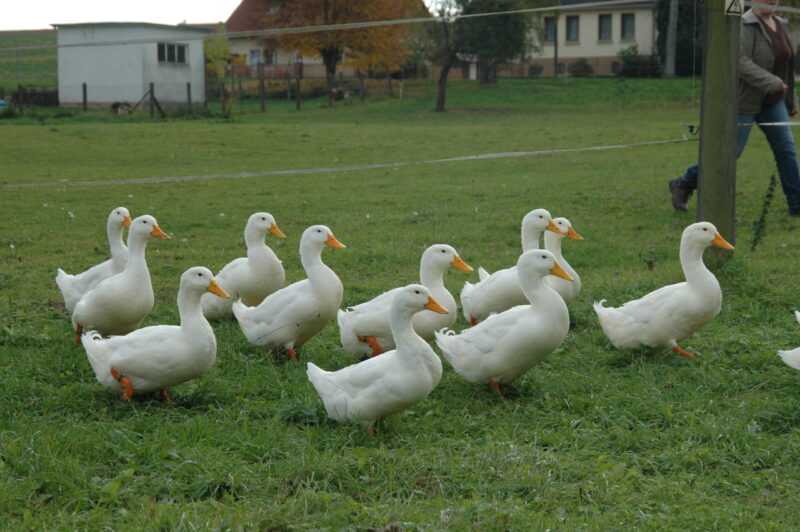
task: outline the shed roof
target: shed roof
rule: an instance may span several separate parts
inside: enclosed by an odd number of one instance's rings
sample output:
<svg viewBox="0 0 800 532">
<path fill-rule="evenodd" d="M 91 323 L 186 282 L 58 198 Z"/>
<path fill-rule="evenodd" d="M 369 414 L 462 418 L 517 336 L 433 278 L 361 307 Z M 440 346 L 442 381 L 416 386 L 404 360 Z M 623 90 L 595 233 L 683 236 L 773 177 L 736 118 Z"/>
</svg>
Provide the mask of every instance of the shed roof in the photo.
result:
<svg viewBox="0 0 800 532">
<path fill-rule="evenodd" d="M 207 28 L 190 26 L 185 24 L 175 25 L 171 25 L 143 22 L 87 22 L 83 23 L 55 23 L 50 25 L 56 29 L 63 28 L 98 27 L 142 27 L 184 31 L 198 33 L 209 33 L 213 30 Z"/>
</svg>

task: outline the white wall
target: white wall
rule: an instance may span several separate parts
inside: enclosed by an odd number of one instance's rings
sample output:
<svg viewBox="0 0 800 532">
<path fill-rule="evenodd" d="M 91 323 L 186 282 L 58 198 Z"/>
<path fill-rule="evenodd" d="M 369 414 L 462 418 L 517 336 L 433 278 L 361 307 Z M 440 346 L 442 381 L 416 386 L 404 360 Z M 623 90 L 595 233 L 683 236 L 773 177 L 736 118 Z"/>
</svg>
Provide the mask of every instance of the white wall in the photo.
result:
<svg viewBox="0 0 800 532">
<path fill-rule="evenodd" d="M 247 64 L 252 66 L 250 62 L 250 50 L 261 49 L 263 46 L 260 39 L 250 38 L 235 38 L 229 40 L 230 53 L 236 55 L 244 55 L 247 59 Z M 284 49 L 278 49 L 275 64 L 280 65 L 294 64 L 297 55 L 295 51 Z M 304 64 L 322 64 L 321 58 L 317 55 L 308 55 L 303 57 Z"/>
<path fill-rule="evenodd" d="M 140 100 L 148 89 L 150 82 L 154 82 L 156 95 L 159 101 L 165 103 L 185 103 L 187 98 L 186 82 L 192 83 L 192 97 L 194 102 L 203 102 L 205 97 L 203 41 L 194 39 L 202 38 L 203 32 L 142 25 L 99 25 L 59 26 L 58 31 L 58 45 L 147 40 L 152 42 L 140 44 L 58 47 L 59 100 L 63 104 L 78 104 L 82 102 L 82 83 L 87 83 L 87 100 L 93 104 L 108 104 L 114 102 L 134 103 Z M 187 64 L 181 65 L 157 62 L 157 42 L 184 43 L 188 45 Z"/>
<path fill-rule="evenodd" d="M 574 11 L 563 11 L 558 20 L 558 57 L 569 58 L 614 57 L 622 50 L 636 44 L 641 55 L 649 55 L 654 53 L 655 37 L 655 14 L 652 8 L 632 8 L 622 10 Z M 608 42 L 598 42 L 598 19 L 600 14 L 612 14 L 612 39 Z M 621 37 L 622 13 L 633 13 L 635 17 L 635 39 L 631 41 L 623 41 Z M 579 16 L 579 43 L 566 42 L 566 23 L 567 16 Z M 552 58 L 554 54 L 554 45 L 545 43 L 541 48 L 541 52 L 531 56 L 542 58 Z M 538 41 L 538 31 L 534 38 Z M 541 26 L 545 26 L 543 17 Z"/>
</svg>

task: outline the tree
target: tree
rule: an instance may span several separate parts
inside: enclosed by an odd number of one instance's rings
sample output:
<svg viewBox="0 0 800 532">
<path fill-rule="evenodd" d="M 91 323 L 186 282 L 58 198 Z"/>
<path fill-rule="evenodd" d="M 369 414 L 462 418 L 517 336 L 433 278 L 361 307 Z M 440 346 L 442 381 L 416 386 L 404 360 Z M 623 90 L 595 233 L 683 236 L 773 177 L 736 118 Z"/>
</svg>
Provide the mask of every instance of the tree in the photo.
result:
<svg viewBox="0 0 800 532">
<path fill-rule="evenodd" d="M 450 70 L 457 63 L 460 44 L 458 37 L 456 16 L 459 11 L 459 7 L 454 0 L 441 0 L 436 7 L 436 15 L 439 20 L 429 25 L 431 45 L 429 55 L 431 61 L 440 67 L 437 83 L 437 95 L 435 112 L 444 112 L 446 108 L 447 83 Z"/>
<path fill-rule="evenodd" d="M 220 24 L 217 29 L 216 35 L 208 39 L 204 43 L 204 50 L 206 65 L 206 72 L 213 75 L 219 83 L 220 100 L 222 112 L 225 117 L 230 117 L 232 106 L 231 91 L 225 84 L 226 73 L 227 67 L 230 61 L 230 49 L 229 42 L 224 35 L 224 27 Z"/>
<path fill-rule="evenodd" d="M 204 49 L 207 71 L 213 74 L 219 78 L 225 77 L 225 69 L 230 57 L 230 48 L 228 40 L 224 35 L 225 29 L 221 23 L 217 28 L 215 35 L 204 42 Z"/>
<path fill-rule="evenodd" d="M 458 26 L 459 34 L 460 52 L 477 58 L 481 84 L 496 82 L 496 74 L 498 65 L 505 63 L 514 58 L 524 56 L 529 47 L 532 23 L 531 17 L 525 13 L 461 19 Z M 518 0 L 456 0 L 463 15 L 508 11 L 528 7 L 529 2 Z"/>
<path fill-rule="evenodd" d="M 389 26 L 380 29 L 392 31 L 373 31 L 367 45 L 351 50 L 345 63 L 355 68 L 361 85 L 362 98 L 365 92 L 364 81 L 364 75 L 368 72 L 385 74 L 390 92 L 391 92 L 391 74 L 402 70 L 417 45 L 416 39 L 419 29 L 409 25 Z M 410 13 L 401 9 L 397 14 L 397 18 L 404 18 L 410 16 L 430 16 L 423 5 L 423 12 Z M 397 3 L 394 8 L 402 8 L 401 4 Z M 382 15 L 386 15 L 385 11 Z"/>
<path fill-rule="evenodd" d="M 679 76 L 687 76 L 696 75 L 702 73 L 704 24 L 704 8 L 695 6 L 695 0 L 679 0 L 675 62 L 675 73 Z M 669 16 L 669 0 L 659 0 L 657 7 L 657 27 L 658 31 L 657 46 L 660 58 L 664 63 L 666 56 L 667 29 Z"/>
<path fill-rule="evenodd" d="M 364 66 L 383 65 L 390 67 L 401 63 L 408 51 L 403 44 L 408 31 L 408 25 L 394 25 L 335 31 L 321 31 L 310 33 L 286 34 L 278 37 L 279 44 L 286 48 L 298 50 L 302 53 L 319 55 L 324 62 L 328 89 L 332 92 L 336 86 L 336 69 L 346 53 Z M 294 27 L 399 19 L 417 15 L 424 7 L 419 0 L 285 0 L 278 7 L 275 13 L 268 17 L 268 24 L 274 27 Z"/>
</svg>

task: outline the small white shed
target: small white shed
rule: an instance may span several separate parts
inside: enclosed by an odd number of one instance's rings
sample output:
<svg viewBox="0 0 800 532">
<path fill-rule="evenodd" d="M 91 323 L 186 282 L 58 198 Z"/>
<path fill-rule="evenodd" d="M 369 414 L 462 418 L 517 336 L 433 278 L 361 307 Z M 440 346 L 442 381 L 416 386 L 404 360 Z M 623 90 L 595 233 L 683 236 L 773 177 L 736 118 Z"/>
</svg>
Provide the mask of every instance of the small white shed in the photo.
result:
<svg viewBox="0 0 800 532">
<path fill-rule="evenodd" d="M 83 83 L 87 89 L 87 103 L 92 104 L 109 104 L 120 101 L 134 104 L 143 98 L 153 82 L 156 99 L 162 103 L 187 103 L 189 90 L 193 103 L 205 102 L 205 69 L 203 40 L 211 30 L 202 28 L 131 22 L 121 23 L 101 23 L 53 24 L 57 31 L 59 101 L 63 106 L 83 103 Z"/>
</svg>

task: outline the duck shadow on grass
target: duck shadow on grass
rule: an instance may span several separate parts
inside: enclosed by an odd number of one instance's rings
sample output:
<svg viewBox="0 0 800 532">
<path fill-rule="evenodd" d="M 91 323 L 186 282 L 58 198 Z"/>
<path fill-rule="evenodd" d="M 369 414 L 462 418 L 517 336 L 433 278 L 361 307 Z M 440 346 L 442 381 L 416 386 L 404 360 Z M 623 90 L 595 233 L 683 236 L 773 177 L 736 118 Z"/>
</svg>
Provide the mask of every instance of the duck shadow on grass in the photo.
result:
<svg viewBox="0 0 800 532">
<path fill-rule="evenodd" d="M 128 411 L 134 414 L 138 408 L 161 409 L 174 412 L 187 411 L 196 413 L 201 412 L 206 412 L 230 403 L 233 399 L 222 398 L 213 393 L 195 390 L 180 391 L 176 392 L 170 391 L 171 398 L 167 400 L 162 399 L 158 392 L 136 394 L 128 401 L 122 400 L 118 393 L 103 389 L 99 389 L 93 393 L 94 402 L 99 405 L 112 407 L 119 411 Z"/>
<path fill-rule="evenodd" d="M 607 366 L 614 369 L 625 369 L 637 365 L 645 363 L 650 365 L 665 366 L 673 367 L 688 364 L 696 364 L 700 357 L 690 360 L 683 358 L 668 350 L 643 348 L 639 349 L 622 351 L 607 347 L 604 351 L 611 354 L 606 363 Z"/>
</svg>

